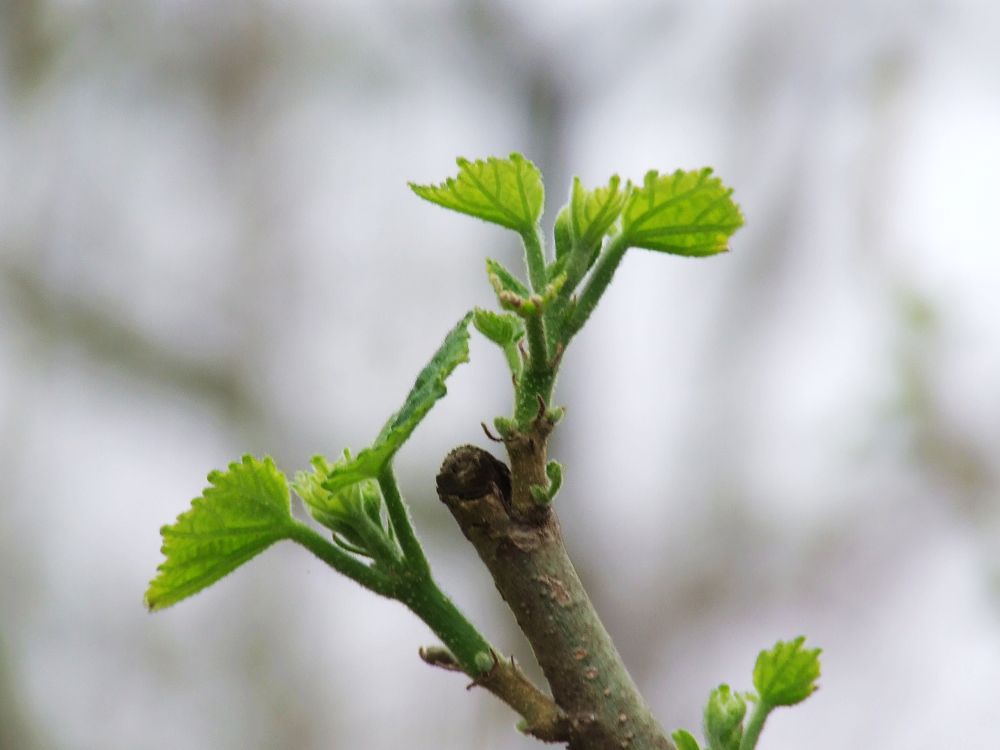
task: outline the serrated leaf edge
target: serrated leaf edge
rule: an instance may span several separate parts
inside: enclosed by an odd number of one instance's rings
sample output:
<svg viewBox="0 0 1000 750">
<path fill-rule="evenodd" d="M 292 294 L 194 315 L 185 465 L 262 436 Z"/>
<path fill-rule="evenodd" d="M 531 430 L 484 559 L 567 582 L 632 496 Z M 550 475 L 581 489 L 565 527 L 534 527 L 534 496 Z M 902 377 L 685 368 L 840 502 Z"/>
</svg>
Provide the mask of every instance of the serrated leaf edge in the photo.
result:
<svg viewBox="0 0 1000 750">
<path fill-rule="evenodd" d="M 149 611 L 158 611 L 171 606 L 201 591 L 232 572 L 276 542 L 288 537 L 294 521 L 291 515 L 290 497 L 287 480 L 268 455 L 259 460 L 246 453 L 240 461 L 229 462 L 226 471 L 213 470 L 207 477 L 209 484 L 198 497 L 192 499 L 189 507 L 180 513 L 173 524 L 165 524 L 159 530 L 163 541 L 159 550 L 165 559 L 156 567 L 156 574 L 149 584 L 143 598 Z M 206 532 L 193 532 L 181 531 L 174 528 L 192 514 L 200 512 L 218 516 L 218 510 L 209 506 L 211 494 L 220 491 L 218 483 L 243 467 L 254 468 L 258 466 L 276 473 L 282 480 L 282 498 L 281 507 L 285 514 L 275 514 L 272 507 L 252 496 L 247 498 L 255 505 L 262 506 L 277 523 L 263 525 L 237 526 Z M 166 589 L 157 596 L 153 591 L 163 577 L 196 563 L 218 556 L 204 553 L 185 556 L 168 548 L 170 540 L 211 540 L 244 537 L 247 541 L 219 559 L 218 563 L 177 587 Z M 253 478 L 259 489 L 263 487 L 259 475 Z M 229 568 L 223 574 L 218 574 L 219 568 Z"/>
<path fill-rule="evenodd" d="M 521 233 L 531 231 L 537 222 L 544 207 L 544 186 L 540 171 L 532 162 L 518 152 L 511 152 L 507 158 L 491 156 L 484 159 L 470 160 L 464 157 L 457 157 L 456 163 L 460 170 L 459 175 L 450 177 L 438 184 L 421 185 L 411 182 L 407 184 L 418 196 L 438 205 Z M 500 166 L 506 162 L 513 166 L 518 196 L 523 216 L 519 216 L 500 200 L 499 195 L 501 181 Z M 537 212 L 529 205 L 524 173 L 526 166 L 537 176 L 543 199 Z M 466 176 L 483 201 L 469 201 L 459 193 L 457 188 L 462 174 Z M 494 185 L 492 191 L 480 175 L 492 169 Z M 483 210 L 493 209 L 499 216 L 492 214 L 488 217 L 482 215 Z M 453 197 L 452 201 L 442 201 L 442 193 Z"/>
</svg>

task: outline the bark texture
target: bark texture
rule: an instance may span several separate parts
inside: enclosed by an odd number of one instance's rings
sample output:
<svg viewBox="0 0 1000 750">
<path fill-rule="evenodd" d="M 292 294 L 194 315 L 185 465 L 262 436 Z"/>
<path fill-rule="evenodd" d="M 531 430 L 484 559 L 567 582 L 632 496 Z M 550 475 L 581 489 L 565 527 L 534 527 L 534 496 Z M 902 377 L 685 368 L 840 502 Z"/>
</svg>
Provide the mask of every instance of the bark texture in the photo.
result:
<svg viewBox="0 0 1000 750">
<path fill-rule="evenodd" d="M 552 691 L 553 698 L 568 720 L 568 747 L 574 750 L 672 750 L 673 746 L 641 697 L 591 602 L 567 554 L 556 515 L 550 508 L 528 502 L 530 482 L 523 476 L 512 476 L 507 466 L 482 449 L 464 445 L 449 453 L 437 478 L 438 493 L 490 571 L 498 589 L 528 639 Z M 517 434 L 505 439 L 516 469 L 521 468 L 536 484 L 544 480 L 544 435 Z"/>
</svg>

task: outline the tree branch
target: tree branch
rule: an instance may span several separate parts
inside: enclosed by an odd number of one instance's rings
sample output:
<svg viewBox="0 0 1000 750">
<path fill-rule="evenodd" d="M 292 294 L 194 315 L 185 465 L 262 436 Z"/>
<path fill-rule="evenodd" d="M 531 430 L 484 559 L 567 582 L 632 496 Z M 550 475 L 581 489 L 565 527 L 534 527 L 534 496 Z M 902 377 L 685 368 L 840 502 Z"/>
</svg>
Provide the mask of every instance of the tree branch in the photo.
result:
<svg viewBox="0 0 1000 750">
<path fill-rule="evenodd" d="M 438 493 L 489 570 L 500 593 L 510 607 L 550 685 L 555 703 L 568 717 L 569 732 L 568 745 L 572 750 L 668 750 L 673 748 L 638 691 L 597 614 L 565 550 L 557 517 L 550 509 L 534 507 L 529 514 L 521 512 L 512 494 L 513 488 L 526 483 L 487 452 L 472 446 L 463 446 L 453 450 L 445 460 L 437 478 Z M 544 476 L 545 436 L 526 441 L 524 435 L 514 434 L 520 454 L 515 462 L 515 471 Z"/>
<path fill-rule="evenodd" d="M 569 720 L 550 697 L 536 687 L 517 665 L 513 658 L 505 660 L 492 651 L 494 663 L 491 670 L 475 679 L 468 687 L 483 687 L 507 704 L 523 717 L 519 730 L 546 742 L 566 742 L 570 741 Z M 450 671 L 464 671 L 450 651 L 442 647 L 422 647 L 419 652 L 421 658 L 430 665 Z"/>
</svg>

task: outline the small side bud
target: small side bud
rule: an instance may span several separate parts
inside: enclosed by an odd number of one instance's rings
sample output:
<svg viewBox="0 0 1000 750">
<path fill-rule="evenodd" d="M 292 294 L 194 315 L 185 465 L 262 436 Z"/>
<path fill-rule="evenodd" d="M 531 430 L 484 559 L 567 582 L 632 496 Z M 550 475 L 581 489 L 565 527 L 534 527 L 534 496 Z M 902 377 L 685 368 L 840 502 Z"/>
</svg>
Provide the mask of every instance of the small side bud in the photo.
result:
<svg viewBox="0 0 1000 750">
<path fill-rule="evenodd" d="M 704 731 L 710 750 L 739 750 L 743 732 L 743 721 L 747 708 L 744 699 L 737 693 L 732 692 L 728 685 L 722 684 L 710 694 L 704 715 Z"/>
<path fill-rule="evenodd" d="M 498 291 L 498 299 L 502 307 L 509 310 L 514 311 L 520 314 L 523 308 L 528 302 L 526 299 L 512 292 L 505 290 Z"/>
<path fill-rule="evenodd" d="M 529 488 L 532 497 L 539 506 L 545 507 L 551 505 L 561 487 L 562 481 L 562 466 L 556 461 L 549 461 L 546 466 L 546 475 L 548 479 L 548 487 L 544 487 L 540 485 L 531 485 Z"/>
<path fill-rule="evenodd" d="M 553 277 L 551 281 L 546 286 L 544 290 L 543 302 L 546 304 L 554 300 L 562 289 L 568 278 L 567 272 L 563 271 Z"/>
<path fill-rule="evenodd" d="M 496 417 L 493 423 L 496 430 L 502 439 L 508 439 L 515 429 L 514 422 L 510 419 L 503 417 Z"/>
<path fill-rule="evenodd" d="M 561 421 L 565 414 L 565 407 L 553 407 L 546 410 L 544 414 L 545 419 L 554 427 L 559 421 Z"/>
<path fill-rule="evenodd" d="M 554 460 L 548 462 L 546 466 L 546 474 L 549 480 L 549 491 L 550 499 L 554 499 L 561 488 L 563 478 L 562 467 L 560 463 Z"/>
<path fill-rule="evenodd" d="M 530 486 L 529 490 L 534 501 L 540 506 L 546 507 L 551 504 L 552 498 L 546 488 L 536 484 Z"/>
<path fill-rule="evenodd" d="M 475 665 L 478 671 L 483 674 L 490 672 L 495 667 L 495 657 L 486 651 L 480 651 L 474 656 Z"/>
</svg>

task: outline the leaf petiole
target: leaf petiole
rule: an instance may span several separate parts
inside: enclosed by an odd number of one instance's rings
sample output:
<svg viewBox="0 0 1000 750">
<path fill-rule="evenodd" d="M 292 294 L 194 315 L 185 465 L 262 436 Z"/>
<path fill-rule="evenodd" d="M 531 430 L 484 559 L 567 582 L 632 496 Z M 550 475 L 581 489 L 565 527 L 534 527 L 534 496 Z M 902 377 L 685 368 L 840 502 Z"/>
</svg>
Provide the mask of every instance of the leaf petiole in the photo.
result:
<svg viewBox="0 0 1000 750">
<path fill-rule="evenodd" d="M 758 700 L 755 705 L 754 709 L 746 726 L 739 746 L 739 750 L 753 750 L 756 746 L 766 720 L 773 708 L 762 700 Z"/>
<path fill-rule="evenodd" d="M 312 528 L 296 520 L 290 527 L 288 537 L 307 549 L 332 568 L 370 590 L 387 598 L 395 598 L 396 588 L 393 579 L 379 570 L 360 561 L 338 547 Z"/>
<path fill-rule="evenodd" d="M 601 252 L 575 306 L 564 324 L 562 335 L 563 344 L 567 345 L 586 322 L 607 289 L 630 244 L 624 234 L 616 234 L 607 244 Z"/>
<path fill-rule="evenodd" d="M 377 479 L 385 502 L 391 525 L 399 542 L 405 559 L 411 569 L 422 578 L 430 578 L 430 566 L 410 519 L 408 510 L 401 496 L 391 463 L 387 463 L 379 474 Z"/>
<path fill-rule="evenodd" d="M 525 254 L 525 261 L 532 290 L 537 294 L 544 293 L 547 281 L 544 248 L 540 227 L 536 224 L 530 231 L 520 232 Z"/>
</svg>

